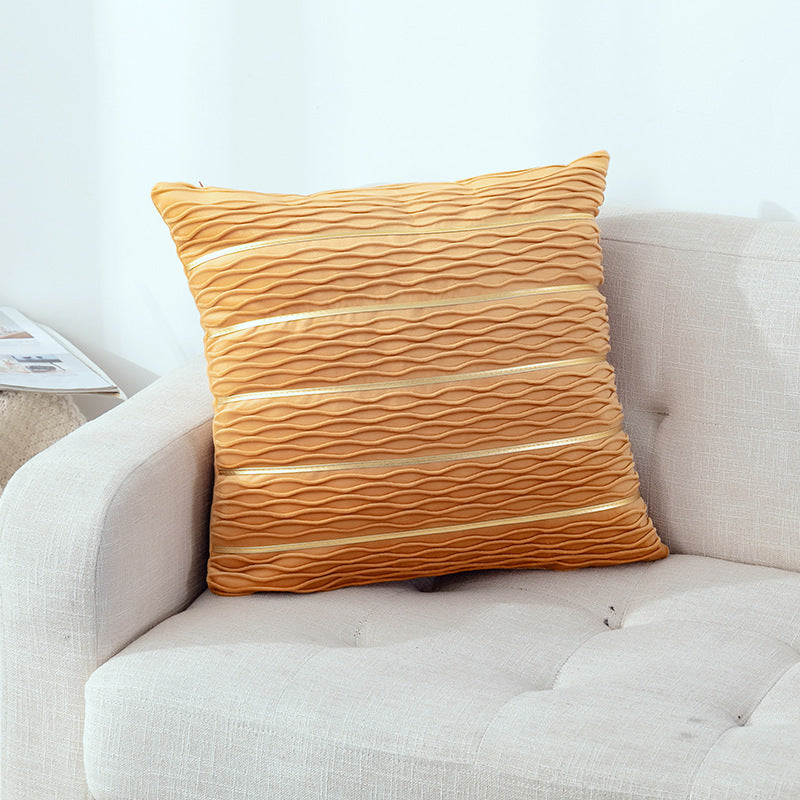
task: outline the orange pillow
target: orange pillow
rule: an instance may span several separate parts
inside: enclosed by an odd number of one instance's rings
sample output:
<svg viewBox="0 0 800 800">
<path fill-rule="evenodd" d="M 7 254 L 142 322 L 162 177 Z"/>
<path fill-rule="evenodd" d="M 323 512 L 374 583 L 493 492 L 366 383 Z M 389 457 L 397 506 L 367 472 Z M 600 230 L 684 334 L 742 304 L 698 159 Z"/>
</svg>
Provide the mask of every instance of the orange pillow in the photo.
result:
<svg viewBox="0 0 800 800">
<path fill-rule="evenodd" d="M 656 559 L 666 555 L 642 501 L 607 355 L 608 331 L 596 213 L 602 201 L 608 155 L 600 151 L 570 164 L 482 176 L 453 183 L 399 185 L 297 196 L 162 183 L 153 188 L 153 201 L 170 229 L 201 315 L 215 411 L 216 479 L 210 526 L 209 587 L 218 594 L 235 595 L 274 590 L 302 592 L 475 569 L 533 567 L 561 569 Z"/>
</svg>

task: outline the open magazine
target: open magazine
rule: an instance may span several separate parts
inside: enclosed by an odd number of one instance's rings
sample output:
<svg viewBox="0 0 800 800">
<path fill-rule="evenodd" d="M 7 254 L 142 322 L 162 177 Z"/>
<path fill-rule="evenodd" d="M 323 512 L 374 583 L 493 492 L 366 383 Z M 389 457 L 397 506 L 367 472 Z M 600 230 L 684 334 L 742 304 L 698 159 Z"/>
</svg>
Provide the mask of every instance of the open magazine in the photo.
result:
<svg viewBox="0 0 800 800">
<path fill-rule="evenodd" d="M 124 395 L 108 376 L 80 351 L 55 332 L 45 326 L 36 323 L 14 308 L 0 306 L 0 390 L 64 393 L 96 393 L 112 395 L 125 400 Z"/>
</svg>

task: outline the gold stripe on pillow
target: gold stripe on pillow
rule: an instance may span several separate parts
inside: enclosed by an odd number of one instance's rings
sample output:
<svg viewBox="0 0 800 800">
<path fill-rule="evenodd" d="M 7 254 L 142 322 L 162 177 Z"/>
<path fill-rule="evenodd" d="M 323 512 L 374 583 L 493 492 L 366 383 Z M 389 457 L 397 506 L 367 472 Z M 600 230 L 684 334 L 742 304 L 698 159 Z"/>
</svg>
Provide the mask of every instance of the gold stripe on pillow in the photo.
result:
<svg viewBox="0 0 800 800">
<path fill-rule="evenodd" d="M 425 464 L 515 453 L 558 447 L 603 439 L 615 434 L 622 428 L 617 427 L 595 433 L 537 442 L 530 442 L 504 447 L 485 449 L 394 459 L 385 459 L 316 464 L 300 466 L 276 466 L 222 469 L 218 469 L 219 475 L 272 475 L 305 472 L 316 472 L 349 469 L 370 469 Z"/>
<path fill-rule="evenodd" d="M 206 255 L 196 259 L 186 266 L 187 272 L 197 267 L 224 256 L 281 245 L 286 245 L 298 243 L 306 244 L 313 242 L 334 239 L 375 236 L 392 236 L 417 235 L 417 230 L 384 230 L 383 231 L 325 235 L 273 241 L 260 241 L 229 247 Z M 429 229 L 426 234 L 444 234 L 491 230 L 508 227 L 518 227 L 526 224 L 558 221 L 566 219 L 592 219 L 592 215 L 584 214 L 572 214 L 513 222 L 501 223 L 434 230 Z"/>
<path fill-rule="evenodd" d="M 354 392 L 405 388 L 463 381 L 473 381 L 485 378 L 524 373 L 536 370 L 551 370 L 566 367 L 605 362 L 605 357 L 594 356 L 584 358 L 549 361 L 471 373 L 459 373 L 442 376 L 429 376 L 412 380 L 389 381 L 380 383 L 356 383 L 291 390 L 291 389 L 241 394 L 221 397 L 217 400 L 221 404 L 271 398 L 328 394 L 346 394 Z"/>
<path fill-rule="evenodd" d="M 432 308 L 472 303 L 483 303 L 493 300 L 502 300 L 537 295 L 592 290 L 596 291 L 596 287 L 584 283 L 580 284 L 544 286 L 527 290 L 523 290 L 507 294 L 485 295 L 429 301 L 425 303 L 412 303 L 388 304 L 347 308 L 334 308 L 252 320 L 244 322 L 214 331 L 208 334 L 209 338 L 215 338 L 258 327 L 306 319 L 364 313 L 376 314 L 391 311 Z"/>
<path fill-rule="evenodd" d="M 516 525 L 546 520 L 559 519 L 586 514 L 590 514 L 622 507 L 633 503 L 640 499 L 638 494 L 612 502 L 598 505 L 527 516 L 442 527 L 407 531 L 395 534 L 380 534 L 372 536 L 350 537 L 345 539 L 302 542 L 296 542 L 291 545 L 268 545 L 256 547 L 215 547 L 214 553 L 253 553 L 284 552 L 288 550 L 301 550 L 377 541 L 451 533 L 510 524 Z"/>
<path fill-rule="evenodd" d="M 574 568 L 661 558 L 666 555 L 642 501 L 607 355 L 609 341 L 596 217 L 603 195 L 608 156 L 601 152 L 564 165 L 494 174 L 451 183 L 407 184 L 300 196 L 158 184 L 152 198 L 172 233 L 205 329 L 209 377 L 215 400 L 214 429 L 216 476 L 210 523 L 209 587 L 219 594 L 235 595 L 261 591 L 310 591 L 481 568 Z"/>
</svg>

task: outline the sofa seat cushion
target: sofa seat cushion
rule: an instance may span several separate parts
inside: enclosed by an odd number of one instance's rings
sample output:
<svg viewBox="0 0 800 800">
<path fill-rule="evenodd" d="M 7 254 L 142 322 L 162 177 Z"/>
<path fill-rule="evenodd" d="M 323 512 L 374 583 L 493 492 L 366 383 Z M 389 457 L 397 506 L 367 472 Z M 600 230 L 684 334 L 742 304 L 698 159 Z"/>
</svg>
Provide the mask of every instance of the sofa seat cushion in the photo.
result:
<svg viewBox="0 0 800 800">
<path fill-rule="evenodd" d="M 439 579 L 430 592 L 411 582 L 379 584 L 311 595 L 254 595 L 230 599 L 204 594 L 187 611 L 165 621 L 99 668 L 87 683 L 85 755 L 89 785 L 95 800 L 305 798 L 449 798 L 639 800 L 800 798 L 800 575 L 778 569 L 738 564 L 697 556 L 674 556 L 664 561 L 570 572 L 508 571 L 462 574 Z"/>
</svg>

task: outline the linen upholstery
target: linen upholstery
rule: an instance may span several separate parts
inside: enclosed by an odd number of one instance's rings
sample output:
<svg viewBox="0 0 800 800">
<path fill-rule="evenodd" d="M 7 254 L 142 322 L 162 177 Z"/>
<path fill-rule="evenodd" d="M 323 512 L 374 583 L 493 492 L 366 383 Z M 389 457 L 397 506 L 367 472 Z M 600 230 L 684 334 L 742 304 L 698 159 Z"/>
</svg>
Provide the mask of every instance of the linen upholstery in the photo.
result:
<svg viewBox="0 0 800 800">
<path fill-rule="evenodd" d="M 440 580 L 433 592 L 420 592 L 409 583 L 356 587 L 323 594 L 219 598 L 206 592 L 189 610 L 162 623 L 93 673 L 87 685 L 86 757 L 89 786 L 96 800 L 203 798 L 207 800 L 250 800 L 257 797 L 324 797 L 328 800 L 435 798 L 657 800 L 796 800 L 800 781 L 800 575 L 695 556 L 673 556 L 663 561 L 573 572 L 507 571 L 451 576 Z"/>
<path fill-rule="evenodd" d="M 660 535 L 673 551 L 800 570 L 800 302 L 800 225 L 697 214 L 662 212 L 609 215 L 601 224 L 612 339 L 611 359 L 617 369 L 620 395 L 644 496 Z"/>
<path fill-rule="evenodd" d="M 208 499 L 211 482 L 211 399 L 200 360 L 67 437 L 19 471 L 0 500 L 0 547 L 3 800 L 88 800 L 83 758 L 85 680 L 112 654 L 195 597 L 204 583 Z M 573 800 L 573 783 L 588 773 L 592 748 L 604 786 L 592 799 L 619 800 L 653 763 L 653 785 L 640 796 L 667 799 L 683 777 L 672 776 L 675 748 L 695 740 L 680 738 L 699 729 L 698 748 L 708 747 L 687 800 L 740 800 L 750 797 L 798 798 L 796 731 L 800 690 L 795 666 L 776 676 L 780 650 L 800 629 L 794 572 L 743 568 L 710 559 L 673 556 L 655 564 L 565 573 L 507 573 L 530 581 L 511 593 L 493 670 L 480 687 L 494 703 L 499 672 L 511 710 L 522 708 L 540 656 L 527 648 L 533 627 L 545 666 L 575 645 L 584 610 L 587 635 L 603 646 L 592 655 L 585 649 L 568 660 L 581 666 L 562 688 L 578 690 L 591 666 L 608 671 L 628 700 L 651 668 L 654 699 L 638 710 L 628 703 L 626 722 L 641 716 L 659 738 L 667 737 L 668 763 L 658 754 L 631 769 L 625 729 L 579 722 L 571 710 L 569 744 L 553 720 L 564 707 L 521 724 L 510 754 L 533 763 L 543 752 L 542 783 L 505 774 L 497 789 L 477 766 L 447 771 L 451 797 L 525 791 L 541 800 Z M 796 569 L 800 516 L 785 442 L 793 442 L 786 420 L 796 396 L 796 360 L 790 359 L 793 310 L 772 283 L 788 286 L 799 262 L 798 226 L 683 214 L 629 214 L 635 225 L 605 211 L 599 220 L 605 240 L 606 283 L 613 327 L 612 353 L 643 487 L 673 545 L 777 562 Z M 408 763 L 382 784 L 392 752 L 332 746 L 330 725 L 314 737 L 314 707 L 341 695 L 341 725 L 361 725 L 345 707 L 365 671 L 385 672 L 395 646 L 410 654 L 397 675 L 417 676 L 446 646 L 465 652 L 483 620 L 491 627 L 501 609 L 487 603 L 482 612 L 467 603 L 470 576 L 460 576 L 462 591 L 450 593 L 464 614 L 432 604 L 391 618 L 382 639 L 381 629 L 400 585 L 388 584 L 308 596 L 235 598 L 229 601 L 258 615 L 263 602 L 332 603 L 308 606 L 285 624 L 285 641 L 271 644 L 273 664 L 286 654 L 278 680 L 286 678 L 303 635 L 309 643 L 309 663 L 293 662 L 307 692 L 292 719 L 308 719 L 301 729 L 307 771 L 299 775 L 291 741 L 270 765 L 270 782 L 285 764 L 289 779 L 375 797 L 405 789 Z M 149 770 L 153 791 L 124 794 L 143 779 L 107 726 L 117 725 L 126 742 L 141 736 L 145 709 L 128 709 L 118 722 L 109 721 L 110 672 L 92 680 L 86 752 L 94 789 L 143 800 L 207 800 L 222 784 L 252 781 L 253 759 L 266 745 L 258 722 L 266 711 L 251 700 L 268 693 L 272 675 L 243 656 L 247 642 L 260 649 L 244 612 L 226 642 L 214 623 L 224 669 L 212 693 L 197 684 L 191 716 L 181 717 L 172 706 L 151 715 L 149 734 L 171 751 L 142 747 L 137 767 Z M 755 448 L 750 452 L 699 428 L 691 410 L 695 400 L 705 421 L 718 406 L 741 420 L 743 391 L 729 372 L 752 376 L 753 400 L 764 404 L 763 430 L 771 414 L 780 434 L 756 438 L 739 429 Z M 186 645 L 187 621 L 179 618 L 180 640 L 155 630 L 164 648 L 151 676 L 130 661 L 112 664 L 126 674 L 125 696 L 150 697 L 167 664 L 174 666 L 166 686 L 187 684 L 183 671 L 201 657 Z M 707 460 L 735 484 L 731 496 L 750 491 L 745 469 L 754 472 L 748 501 L 696 506 L 697 526 L 688 519 L 674 490 L 660 494 L 660 487 L 700 480 L 713 498 L 726 498 L 718 475 L 703 475 Z M 314 638 L 319 645 L 339 642 L 355 666 L 349 686 L 339 671 L 334 685 L 315 670 Z M 615 635 L 666 633 L 670 619 L 679 621 L 662 664 L 645 661 L 647 647 L 615 647 Z M 411 752 L 414 736 L 421 742 L 414 768 L 418 780 L 439 779 L 448 767 L 425 757 L 427 738 L 410 730 L 416 707 L 395 720 Z M 221 620 L 214 599 L 209 596 L 192 609 L 192 627 Z M 675 718 L 681 703 L 694 702 L 704 685 L 710 686 L 710 712 Z M 476 656 L 434 680 L 471 681 Z M 229 738 L 211 753 L 203 747 L 230 712 Z M 533 584 L 551 599 L 518 610 Z M 604 716 L 599 696 L 614 691 L 601 683 L 592 704 L 595 722 Z M 710 301 L 694 313 L 686 296 L 694 290 Z M 625 281 L 649 311 L 626 303 Z M 204 734 L 196 744 L 176 733 L 190 726 Z M 703 647 L 719 662 L 719 673 L 710 677 Z M 775 679 L 756 706 L 757 689 L 771 672 Z M 741 649 L 737 687 L 730 681 L 737 647 Z M 712 314 L 727 334 L 718 339 L 707 318 Z M 703 281 L 703 266 L 719 271 L 720 280 Z M 697 352 L 675 340 L 692 332 Z M 749 291 L 718 291 L 727 279 Z M 672 317 L 668 303 L 684 301 L 684 312 Z M 719 722 L 719 741 L 711 747 L 707 733 Z M 637 285 L 655 279 L 654 298 Z M 627 613 L 616 600 L 639 597 Z M 206 784 L 203 771 L 211 763 L 217 778 Z M 555 738 L 539 748 L 544 726 Z M 514 657 L 513 630 L 518 630 L 520 657 Z M 502 596 L 487 584 L 481 598 Z M 662 350 L 670 371 L 659 375 Z M 726 350 L 737 351 L 742 361 L 732 364 Z M 501 717 L 488 740 L 498 742 Z M 708 370 L 690 359 L 707 358 Z M 171 780 L 172 795 L 159 792 Z M 721 267 L 718 254 L 731 254 Z"/>
<path fill-rule="evenodd" d="M 660 558 L 666 555 L 642 503 L 607 357 L 608 337 L 596 216 L 602 198 L 608 155 L 599 152 L 566 165 L 483 176 L 448 184 L 411 184 L 294 197 L 159 183 L 152 198 L 170 228 L 201 315 L 215 407 L 216 484 L 211 519 L 210 589 L 226 596 L 273 590 L 305 591 L 490 567 L 582 567 Z"/>
<path fill-rule="evenodd" d="M 211 402 L 202 358 L 86 424 L 19 468 L 0 497 L 0 553 L 2 693 L 0 708 L 2 800 L 78 800 L 87 796 L 82 750 L 85 681 L 95 668 L 152 626 L 185 607 L 204 587 L 204 563 L 207 553 L 207 523 L 212 479 Z"/>
</svg>

